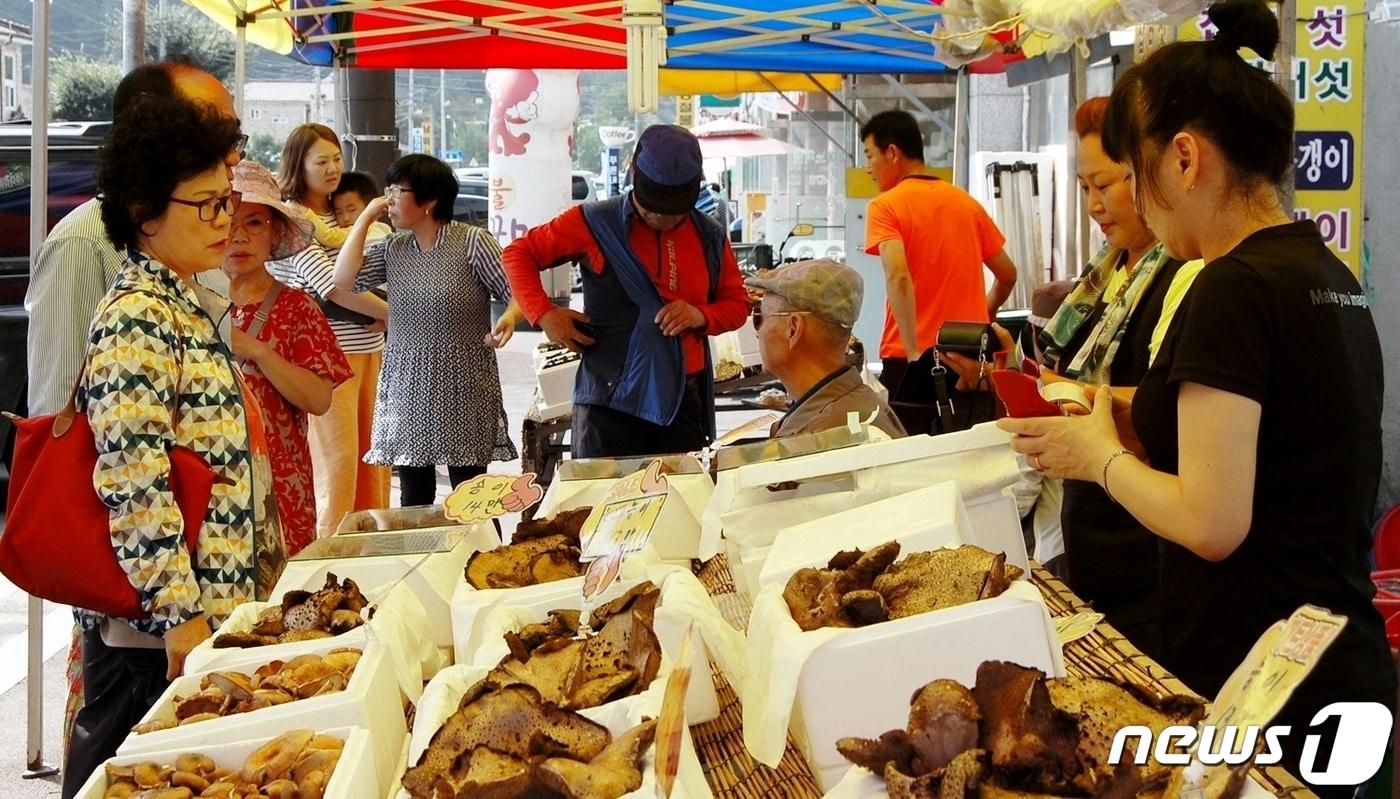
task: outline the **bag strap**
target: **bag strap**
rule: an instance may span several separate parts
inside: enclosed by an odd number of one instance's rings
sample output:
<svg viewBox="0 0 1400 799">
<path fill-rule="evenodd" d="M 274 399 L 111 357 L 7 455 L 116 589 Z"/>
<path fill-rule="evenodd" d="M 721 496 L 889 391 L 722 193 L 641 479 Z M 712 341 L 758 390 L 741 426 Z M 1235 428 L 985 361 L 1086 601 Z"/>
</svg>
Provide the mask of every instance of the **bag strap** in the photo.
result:
<svg viewBox="0 0 1400 799">
<path fill-rule="evenodd" d="M 269 319 L 273 308 L 282 288 L 282 283 L 275 281 L 254 315 L 254 321 L 246 332 L 253 338 L 257 338 Z"/>
</svg>

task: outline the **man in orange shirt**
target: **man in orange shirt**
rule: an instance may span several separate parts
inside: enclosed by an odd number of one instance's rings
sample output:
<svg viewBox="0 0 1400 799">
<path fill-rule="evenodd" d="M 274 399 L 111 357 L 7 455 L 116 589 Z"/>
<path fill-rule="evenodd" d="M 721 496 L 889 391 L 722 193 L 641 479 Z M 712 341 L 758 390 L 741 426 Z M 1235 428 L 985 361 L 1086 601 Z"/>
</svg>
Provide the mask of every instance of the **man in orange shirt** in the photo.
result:
<svg viewBox="0 0 1400 799">
<path fill-rule="evenodd" d="M 631 167 L 632 190 L 622 196 L 574 207 L 508 245 L 502 261 L 515 298 L 528 320 L 555 342 L 583 355 L 575 385 L 571 446 L 574 457 L 627 457 L 692 451 L 706 446 L 715 434 L 713 373 L 707 337 L 740 327 L 750 310 L 736 259 L 723 230 L 710 217 L 694 208 L 703 174 L 699 143 L 689 131 L 674 125 L 654 125 L 639 136 Z M 582 262 L 584 312 L 554 307 L 542 287 L 540 271 L 571 261 Z"/>
<path fill-rule="evenodd" d="M 860 130 L 867 159 L 867 171 L 882 192 L 868 205 L 865 252 L 880 257 L 886 279 L 887 311 L 880 351 L 883 366 L 880 380 L 889 388 L 898 412 L 909 403 L 931 406 L 937 400 L 934 380 L 947 379 L 944 396 L 951 396 L 958 376 L 950 371 L 930 379 L 926 371 L 934 366 L 931 352 L 944 321 L 989 322 L 1010 295 L 1018 274 L 1015 265 L 1004 251 L 1005 238 L 978 202 L 964 191 L 934 176 L 923 160 L 923 141 L 916 120 L 907 112 L 895 110 L 876 114 Z M 928 432 L 928 417 L 901 418 L 910 433 Z M 985 288 L 983 265 L 992 271 L 995 281 L 990 291 Z"/>
</svg>

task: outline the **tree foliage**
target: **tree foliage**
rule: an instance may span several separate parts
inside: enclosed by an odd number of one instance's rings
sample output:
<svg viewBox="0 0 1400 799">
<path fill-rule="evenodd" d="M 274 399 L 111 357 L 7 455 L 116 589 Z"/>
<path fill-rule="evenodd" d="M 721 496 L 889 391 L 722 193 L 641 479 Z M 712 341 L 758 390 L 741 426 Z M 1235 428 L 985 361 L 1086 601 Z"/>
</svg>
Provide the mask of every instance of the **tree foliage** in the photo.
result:
<svg viewBox="0 0 1400 799">
<path fill-rule="evenodd" d="M 148 61 L 158 61 L 161 36 L 164 31 L 166 57 L 187 59 L 227 84 L 232 81 L 235 63 L 236 39 L 233 34 L 216 24 L 207 17 L 184 3 L 166 3 L 164 17 L 152 13 L 153 7 L 147 11 L 146 56 Z M 120 31 L 118 31 L 118 52 L 120 52 Z"/>
<path fill-rule="evenodd" d="M 107 120 L 111 118 L 112 99 L 122 74 L 120 66 L 76 55 L 56 57 L 52 63 L 53 79 L 53 102 L 51 117 L 56 120 L 78 121 L 83 120 Z"/>
<path fill-rule="evenodd" d="M 269 133 L 259 133 L 250 138 L 246 152 L 246 157 L 262 164 L 275 172 L 280 163 L 282 144 Z"/>
</svg>

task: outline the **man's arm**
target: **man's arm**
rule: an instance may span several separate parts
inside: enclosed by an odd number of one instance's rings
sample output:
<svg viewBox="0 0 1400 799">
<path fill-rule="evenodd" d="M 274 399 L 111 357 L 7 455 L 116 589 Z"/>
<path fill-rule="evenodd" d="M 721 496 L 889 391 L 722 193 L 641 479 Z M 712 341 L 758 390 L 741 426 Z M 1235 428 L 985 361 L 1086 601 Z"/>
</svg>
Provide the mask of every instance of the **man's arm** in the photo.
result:
<svg viewBox="0 0 1400 799">
<path fill-rule="evenodd" d="M 921 353 L 917 339 L 917 319 L 914 287 L 908 267 L 903 241 L 899 239 L 889 239 L 879 243 L 879 253 L 885 276 L 887 297 L 907 358 L 912 361 L 920 357 Z"/>
<path fill-rule="evenodd" d="M 112 247 L 83 237 L 66 237 L 45 242 L 35 260 L 25 303 L 29 315 L 28 358 L 29 373 L 28 408 L 31 415 L 54 413 L 63 408 L 72 394 L 87 347 L 88 331 L 97 308 L 123 259 Z"/>
<path fill-rule="evenodd" d="M 994 277 L 994 282 L 987 296 L 988 315 L 990 319 L 995 320 L 997 311 L 1005 302 L 1011 294 L 1018 276 L 1017 267 L 1002 248 L 985 261 L 986 266 L 990 269 Z"/>
</svg>

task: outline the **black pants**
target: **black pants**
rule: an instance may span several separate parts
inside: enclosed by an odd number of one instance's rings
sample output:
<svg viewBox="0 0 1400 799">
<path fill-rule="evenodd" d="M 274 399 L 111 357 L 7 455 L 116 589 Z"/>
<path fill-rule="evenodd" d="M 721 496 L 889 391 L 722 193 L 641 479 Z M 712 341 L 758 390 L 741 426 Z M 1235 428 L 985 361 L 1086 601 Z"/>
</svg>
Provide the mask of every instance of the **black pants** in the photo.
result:
<svg viewBox="0 0 1400 799">
<path fill-rule="evenodd" d="M 105 645 L 98 630 L 87 630 L 82 635 L 82 663 L 84 679 L 84 707 L 77 713 L 63 771 L 62 798 L 69 799 L 75 795 L 93 771 L 114 754 L 132 728 L 157 701 L 170 683 L 165 679 L 168 664 L 165 649 L 115 648 Z"/>
<path fill-rule="evenodd" d="M 670 425 L 657 425 L 603 405 L 579 404 L 573 410 L 571 453 L 573 458 L 618 458 L 681 453 L 699 450 L 709 444 L 708 425 L 702 410 L 700 380 L 693 377 L 688 379 L 677 416 Z"/>
<path fill-rule="evenodd" d="M 398 466 L 400 484 L 400 506 L 430 505 L 434 503 L 436 492 L 436 466 Z M 455 487 L 461 483 L 486 473 L 487 466 L 449 466 L 448 470 L 451 486 Z"/>
</svg>

